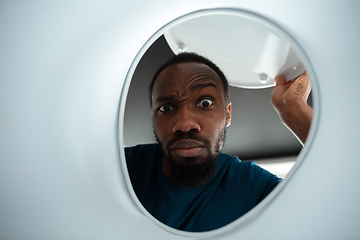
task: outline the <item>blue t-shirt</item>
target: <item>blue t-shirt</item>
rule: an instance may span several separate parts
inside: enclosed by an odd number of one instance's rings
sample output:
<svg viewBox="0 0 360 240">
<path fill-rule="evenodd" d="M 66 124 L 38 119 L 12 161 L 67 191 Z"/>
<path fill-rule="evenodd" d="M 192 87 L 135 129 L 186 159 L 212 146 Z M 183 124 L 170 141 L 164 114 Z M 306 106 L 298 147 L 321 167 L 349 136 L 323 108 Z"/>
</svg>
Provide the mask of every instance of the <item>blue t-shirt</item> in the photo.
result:
<svg viewBox="0 0 360 240">
<path fill-rule="evenodd" d="M 204 184 L 198 187 L 188 187 L 177 185 L 166 177 L 162 170 L 163 154 L 159 144 L 146 144 L 125 149 L 128 169 L 133 188 L 139 200 L 148 211 L 151 214 L 160 221 L 167 225 L 180 230 L 195 232 L 212 230 L 223 226 L 235 220 L 250 210 L 270 193 L 281 180 L 281 179 L 258 166 L 252 162 L 242 162 L 236 157 L 232 157 L 226 154 L 220 153 L 218 159 L 218 163 L 216 172 L 212 178 Z"/>
</svg>

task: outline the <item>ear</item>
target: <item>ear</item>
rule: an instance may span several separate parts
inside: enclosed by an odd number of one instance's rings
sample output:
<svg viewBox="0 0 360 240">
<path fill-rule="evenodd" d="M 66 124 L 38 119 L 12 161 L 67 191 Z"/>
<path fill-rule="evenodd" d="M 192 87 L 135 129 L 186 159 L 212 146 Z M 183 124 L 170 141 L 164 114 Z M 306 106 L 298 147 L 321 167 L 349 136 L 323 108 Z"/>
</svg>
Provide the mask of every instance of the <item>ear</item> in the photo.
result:
<svg viewBox="0 0 360 240">
<path fill-rule="evenodd" d="M 231 124 L 231 109 L 232 111 L 231 106 L 231 102 L 229 102 L 226 108 L 226 114 L 227 118 L 226 127 L 229 127 Z"/>
</svg>

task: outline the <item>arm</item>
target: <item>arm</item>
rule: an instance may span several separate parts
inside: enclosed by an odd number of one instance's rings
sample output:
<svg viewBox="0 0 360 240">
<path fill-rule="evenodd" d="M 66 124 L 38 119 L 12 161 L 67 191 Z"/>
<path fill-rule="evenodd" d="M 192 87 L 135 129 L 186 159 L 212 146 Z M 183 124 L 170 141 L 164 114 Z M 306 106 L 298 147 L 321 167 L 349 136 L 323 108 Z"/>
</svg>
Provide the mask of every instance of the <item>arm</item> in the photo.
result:
<svg viewBox="0 0 360 240">
<path fill-rule="evenodd" d="M 305 72 L 294 80 L 286 81 L 285 78 L 280 76 L 276 78 L 276 85 L 273 90 L 271 94 L 271 99 L 274 109 L 275 109 L 284 125 L 289 128 L 302 144 L 304 145 L 309 131 L 312 118 L 312 108 L 307 104 L 307 100 L 311 90 L 311 86 L 307 72 Z"/>
</svg>

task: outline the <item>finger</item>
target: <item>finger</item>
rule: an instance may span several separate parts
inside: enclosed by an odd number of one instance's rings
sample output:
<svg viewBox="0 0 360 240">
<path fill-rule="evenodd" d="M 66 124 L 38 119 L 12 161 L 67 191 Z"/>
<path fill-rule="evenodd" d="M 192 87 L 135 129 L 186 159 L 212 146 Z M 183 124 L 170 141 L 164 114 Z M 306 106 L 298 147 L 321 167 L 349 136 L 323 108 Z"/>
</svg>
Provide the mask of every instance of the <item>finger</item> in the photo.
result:
<svg viewBox="0 0 360 240">
<path fill-rule="evenodd" d="M 309 77 L 307 73 L 307 71 L 306 71 L 301 75 L 303 75 L 305 83 L 304 84 L 306 83 L 307 87 L 307 94 L 308 94 L 310 93 L 312 88 L 311 83 Z"/>
<path fill-rule="evenodd" d="M 297 83 L 293 85 L 299 85 L 301 81 L 303 81 L 304 76 L 306 78 L 307 76 L 308 78 L 307 73 L 305 70 L 303 73 L 293 79 L 289 80 L 285 83 L 285 86 L 289 87 L 295 82 Z"/>
<path fill-rule="evenodd" d="M 308 88 L 310 84 L 309 78 L 306 72 L 305 70 L 305 72 L 300 75 L 300 76 L 295 79 L 296 84 L 301 85 L 304 87 Z"/>
<path fill-rule="evenodd" d="M 306 72 L 300 75 L 300 76 L 296 78 L 293 84 L 292 88 L 296 89 L 297 92 L 303 96 L 304 96 L 305 99 L 307 99 L 311 90 L 311 86 L 310 83 L 309 78 Z"/>
<path fill-rule="evenodd" d="M 294 79 L 286 81 L 286 83 L 284 85 L 288 87 L 290 87 L 294 81 Z"/>
<path fill-rule="evenodd" d="M 276 86 L 285 85 L 286 81 L 286 80 L 283 76 L 279 76 L 274 79 L 274 80 L 276 84 Z"/>
</svg>

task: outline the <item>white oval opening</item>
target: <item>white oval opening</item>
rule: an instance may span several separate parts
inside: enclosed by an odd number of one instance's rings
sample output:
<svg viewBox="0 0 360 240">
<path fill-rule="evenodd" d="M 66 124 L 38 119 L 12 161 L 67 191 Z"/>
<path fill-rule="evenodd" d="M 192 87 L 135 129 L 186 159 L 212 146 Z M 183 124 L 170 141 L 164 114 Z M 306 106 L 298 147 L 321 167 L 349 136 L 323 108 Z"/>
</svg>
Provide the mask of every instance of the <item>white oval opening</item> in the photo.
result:
<svg viewBox="0 0 360 240">
<path fill-rule="evenodd" d="M 231 9 L 212 9 L 191 13 L 175 20 L 165 26 L 153 35 L 138 53 L 129 71 L 125 81 L 120 105 L 119 127 L 120 149 L 141 144 L 156 143 L 152 128 L 152 117 L 149 101 L 148 86 L 156 69 L 175 54 L 183 52 L 196 52 L 209 58 L 215 58 L 214 62 L 221 68 L 228 77 L 231 87 L 231 96 L 233 112 L 232 123 L 228 131 L 225 147 L 222 151 L 234 155 L 238 155 L 241 160 L 251 160 L 281 177 L 286 177 L 266 198 L 245 214 L 229 224 L 214 230 L 199 233 L 182 231 L 168 226 L 154 217 L 145 209 L 136 196 L 129 178 L 126 179 L 128 187 L 134 201 L 142 212 L 158 225 L 168 231 L 178 235 L 199 238 L 206 238 L 221 235 L 234 228 L 239 228 L 256 216 L 269 202 L 273 200 L 289 179 L 285 175 L 291 176 L 294 172 L 300 161 L 296 159 L 300 151 L 304 152 L 301 145 L 297 140 L 281 123 L 270 102 L 270 94 L 274 85 L 273 80 L 276 76 L 282 75 L 289 79 L 294 78 L 306 69 L 314 86 L 314 74 L 310 64 L 301 48 L 291 36 L 279 27 L 265 19 L 252 13 Z M 217 47 L 215 42 L 205 43 L 195 33 L 199 26 L 211 26 L 207 30 L 201 27 L 201 32 L 205 38 L 209 38 L 209 29 L 214 33 L 214 25 L 221 26 L 226 25 L 227 30 L 239 37 L 239 33 L 234 30 L 232 22 L 241 26 L 249 31 L 256 26 L 262 26 L 250 38 L 245 40 L 249 43 L 259 40 L 254 48 L 258 50 L 252 58 L 252 62 L 242 58 L 238 61 L 234 60 L 240 50 L 232 51 L 235 40 L 233 36 Z M 124 176 L 128 176 L 124 153 L 121 152 Z M 183 32 L 191 27 L 196 30 L 189 38 L 189 32 Z M 245 51 L 249 49 L 244 42 L 241 48 Z M 244 78 L 236 78 L 237 75 L 248 76 Z M 252 51 L 241 53 L 246 56 Z M 274 54 L 282 55 L 274 58 Z M 269 62 L 277 62 L 273 64 L 265 64 Z M 309 138 L 305 147 L 309 145 Z M 219 31 L 225 28 L 218 27 Z M 222 38 L 225 33 L 221 32 Z M 234 67 L 240 65 L 244 67 Z M 310 106 L 312 101 L 310 96 Z"/>
</svg>

